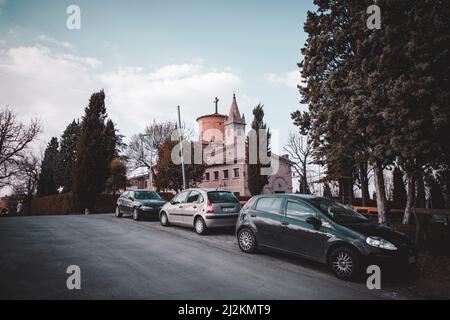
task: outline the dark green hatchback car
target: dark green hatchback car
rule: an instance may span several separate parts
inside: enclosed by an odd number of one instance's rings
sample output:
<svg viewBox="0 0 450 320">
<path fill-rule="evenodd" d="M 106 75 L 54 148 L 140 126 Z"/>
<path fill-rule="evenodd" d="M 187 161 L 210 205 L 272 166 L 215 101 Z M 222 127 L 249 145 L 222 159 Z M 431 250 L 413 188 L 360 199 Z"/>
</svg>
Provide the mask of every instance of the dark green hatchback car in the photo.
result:
<svg viewBox="0 0 450 320">
<path fill-rule="evenodd" d="M 364 266 L 374 264 L 381 266 L 390 265 L 401 266 L 414 264 L 416 257 L 416 249 L 412 242 L 404 235 L 393 230 L 389 227 L 372 221 L 348 207 L 328 198 L 304 195 L 290 194 L 292 195 L 267 195 L 257 196 L 250 199 L 242 209 L 237 223 L 236 230 L 239 248 L 243 251 L 251 254 L 260 246 L 272 248 L 328 264 L 333 272 L 341 279 L 349 280 L 354 278 L 363 271 Z"/>
<path fill-rule="evenodd" d="M 167 202 L 163 200 L 159 194 L 155 192 L 147 190 L 132 190 L 130 191 L 126 191 L 121 195 L 117 201 L 116 214 L 115 212 L 116 217 L 120 217 L 124 214 L 132 215 L 133 219 L 137 221 L 143 218 L 158 218 L 160 209 Z"/>
</svg>

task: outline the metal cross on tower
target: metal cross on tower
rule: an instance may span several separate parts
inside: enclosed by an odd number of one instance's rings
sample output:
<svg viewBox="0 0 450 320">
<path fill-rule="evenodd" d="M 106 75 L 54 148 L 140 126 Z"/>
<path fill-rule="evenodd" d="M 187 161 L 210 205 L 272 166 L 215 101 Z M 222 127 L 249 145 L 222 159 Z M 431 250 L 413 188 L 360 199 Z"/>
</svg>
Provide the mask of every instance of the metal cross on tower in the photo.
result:
<svg viewBox="0 0 450 320">
<path fill-rule="evenodd" d="M 219 100 L 216 96 L 214 101 L 215 105 L 215 114 L 218 114 L 218 104 Z"/>
</svg>

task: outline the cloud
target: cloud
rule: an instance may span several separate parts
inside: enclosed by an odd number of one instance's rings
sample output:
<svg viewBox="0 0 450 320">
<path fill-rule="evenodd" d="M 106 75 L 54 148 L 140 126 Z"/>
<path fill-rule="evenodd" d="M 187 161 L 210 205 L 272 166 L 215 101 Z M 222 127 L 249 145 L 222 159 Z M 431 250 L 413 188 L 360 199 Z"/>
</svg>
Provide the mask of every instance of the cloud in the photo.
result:
<svg viewBox="0 0 450 320">
<path fill-rule="evenodd" d="M 17 47 L 0 50 L 0 108 L 9 105 L 25 120 L 35 117 L 40 118 L 44 127 L 43 141 L 48 141 L 53 136 L 60 136 L 65 127 L 72 119 L 81 117 L 91 94 L 103 88 L 107 97 L 107 106 L 109 115 L 118 125 L 119 130 L 128 137 L 139 132 L 154 119 L 163 120 L 176 120 L 176 106 L 181 105 L 183 119 L 194 127 L 196 117 L 213 111 L 213 99 L 217 96 L 221 101 L 219 108 L 222 113 L 227 113 L 231 101 L 232 91 L 237 90 L 241 110 L 246 112 L 246 107 L 250 108 L 257 100 L 239 92 L 242 82 L 240 77 L 228 68 L 221 70 L 209 68 L 200 60 L 189 63 L 168 65 L 149 70 L 138 67 L 124 67 L 103 71 L 97 68 L 102 62 L 94 58 L 63 54 L 56 54 L 46 47 L 38 45 L 30 47 Z"/>
<path fill-rule="evenodd" d="M 264 77 L 266 81 L 267 82 L 271 84 L 280 85 L 286 86 L 293 89 L 297 89 L 297 85 L 301 85 L 301 76 L 299 71 L 297 70 L 280 74 L 267 73 Z"/>
<path fill-rule="evenodd" d="M 51 44 L 55 45 L 60 46 L 67 49 L 73 49 L 73 45 L 71 43 L 64 41 L 59 41 L 55 39 L 44 34 L 41 34 L 35 38 L 35 41 L 37 41 Z"/>
</svg>

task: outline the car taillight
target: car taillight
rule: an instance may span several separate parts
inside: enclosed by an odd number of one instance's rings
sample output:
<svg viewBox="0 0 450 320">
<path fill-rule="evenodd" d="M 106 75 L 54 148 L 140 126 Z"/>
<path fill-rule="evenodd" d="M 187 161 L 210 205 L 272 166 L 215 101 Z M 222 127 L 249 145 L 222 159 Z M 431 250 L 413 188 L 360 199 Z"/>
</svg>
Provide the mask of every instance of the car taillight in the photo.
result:
<svg viewBox="0 0 450 320">
<path fill-rule="evenodd" d="M 215 212 L 212 206 L 213 205 L 211 201 L 209 200 L 208 199 L 207 204 L 206 213 L 215 213 Z"/>
</svg>

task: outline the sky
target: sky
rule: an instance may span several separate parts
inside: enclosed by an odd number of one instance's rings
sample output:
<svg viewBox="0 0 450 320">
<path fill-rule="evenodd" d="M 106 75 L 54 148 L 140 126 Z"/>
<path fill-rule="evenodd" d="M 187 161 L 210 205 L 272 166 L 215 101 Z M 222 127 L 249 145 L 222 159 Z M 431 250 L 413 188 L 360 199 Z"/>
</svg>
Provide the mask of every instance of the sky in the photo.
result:
<svg viewBox="0 0 450 320">
<path fill-rule="evenodd" d="M 266 120 L 271 128 L 287 131 L 290 123 L 289 113 L 302 107 L 299 103 L 300 98 L 296 85 L 301 82 L 296 63 L 301 61 L 300 50 L 306 38 L 303 28 L 307 10 L 314 8 L 309 1 L 232 1 L 102 1 L 98 0 L 80 1 L 52 1 L 0 0 L 0 104 L 14 109 L 24 118 L 36 116 L 42 120 L 44 127 L 43 139 L 48 141 L 50 136 L 59 136 L 68 122 L 81 116 L 92 92 L 105 89 L 110 117 L 117 123 L 121 132 L 127 136 L 140 132 L 151 119 L 176 119 L 176 105 L 181 105 L 185 122 L 194 121 L 199 115 L 213 111 L 213 98 L 219 96 L 219 110 L 224 113 L 228 111 L 233 93 L 236 92 L 240 109 L 250 119 L 251 110 L 259 101 L 265 105 Z M 67 6 L 77 4 L 81 10 L 81 30 L 71 30 L 66 27 Z"/>
<path fill-rule="evenodd" d="M 213 101 L 216 96 L 220 99 L 219 112 L 227 114 L 235 91 L 240 109 L 250 123 L 252 108 L 260 102 L 265 106 L 266 122 L 272 130 L 279 130 L 280 144 L 284 144 L 290 130 L 295 130 L 289 115 L 293 111 L 307 108 L 300 104 L 300 96 L 296 86 L 301 82 L 297 64 L 302 59 L 300 51 L 307 37 L 303 29 L 307 11 L 315 9 L 311 1 L 228 0 L 156 1 L 131 0 L 125 1 L 76 0 L 66 1 L 0 0 L 0 107 L 10 106 L 26 122 L 35 117 L 41 120 L 44 130 L 36 144 L 42 149 L 53 135 L 59 137 L 69 122 L 82 116 L 91 94 L 102 89 L 106 91 L 108 115 L 127 138 L 144 130 L 145 126 L 153 120 L 176 120 L 176 106 L 181 105 L 183 121 L 196 128 L 195 118 L 214 111 Z M 80 8 L 81 28 L 76 30 L 67 29 L 66 22 L 70 15 L 65 11 L 73 3 Z"/>
</svg>

